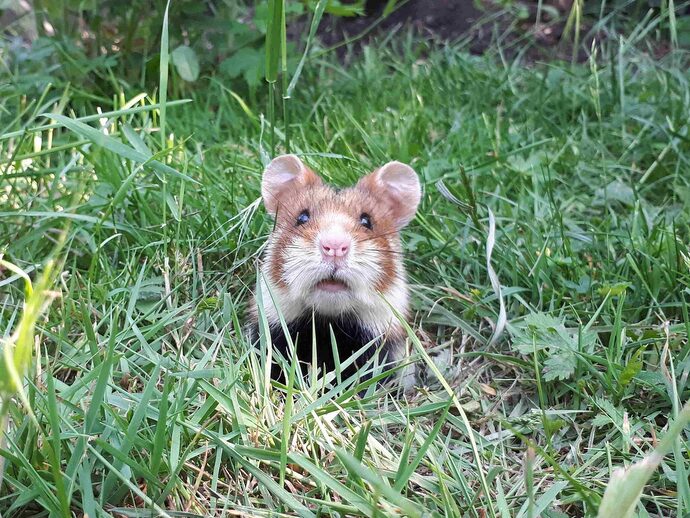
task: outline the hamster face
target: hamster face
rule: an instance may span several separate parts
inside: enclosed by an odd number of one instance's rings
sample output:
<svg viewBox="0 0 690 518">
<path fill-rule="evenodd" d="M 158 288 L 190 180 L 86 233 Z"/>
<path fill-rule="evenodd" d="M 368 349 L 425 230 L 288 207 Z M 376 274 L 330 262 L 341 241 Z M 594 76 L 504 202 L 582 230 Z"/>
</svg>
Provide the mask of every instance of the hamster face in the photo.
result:
<svg viewBox="0 0 690 518">
<path fill-rule="evenodd" d="M 264 173 L 262 184 L 262 195 L 268 212 L 275 217 L 275 227 L 269 239 L 263 270 L 264 281 L 270 283 L 270 290 L 262 297 L 265 302 L 275 300 L 288 321 L 311 310 L 324 315 L 355 314 L 363 322 L 374 328 L 385 326 L 393 317 L 390 305 L 404 315 L 407 310 L 407 290 L 399 232 L 414 216 L 421 194 L 418 177 L 409 166 L 394 161 L 361 179 L 355 186 L 340 191 L 328 186 L 294 155 L 284 155 L 273 160 Z M 269 318 L 275 308 L 266 307 Z"/>
<path fill-rule="evenodd" d="M 373 196 L 355 187 L 338 192 L 324 184 L 306 188 L 291 200 L 291 206 L 277 212 L 272 251 L 270 276 L 273 283 L 323 314 L 334 314 L 355 309 L 362 304 L 370 304 L 377 298 L 377 292 L 386 292 L 395 282 L 398 273 L 396 257 L 400 252 L 397 230 L 385 216 L 385 211 Z"/>
</svg>

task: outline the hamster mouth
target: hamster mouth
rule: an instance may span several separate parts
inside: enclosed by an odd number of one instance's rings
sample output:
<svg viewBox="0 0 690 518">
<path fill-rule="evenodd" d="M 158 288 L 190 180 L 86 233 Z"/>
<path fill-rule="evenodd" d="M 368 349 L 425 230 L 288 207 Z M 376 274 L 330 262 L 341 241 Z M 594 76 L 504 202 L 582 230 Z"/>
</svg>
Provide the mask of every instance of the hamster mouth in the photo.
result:
<svg viewBox="0 0 690 518">
<path fill-rule="evenodd" d="M 345 282 L 334 277 L 329 277 L 318 282 L 315 286 L 317 290 L 326 292 L 331 293 L 340 293 L 349 290 L 349 286 Z"/>
</svg>

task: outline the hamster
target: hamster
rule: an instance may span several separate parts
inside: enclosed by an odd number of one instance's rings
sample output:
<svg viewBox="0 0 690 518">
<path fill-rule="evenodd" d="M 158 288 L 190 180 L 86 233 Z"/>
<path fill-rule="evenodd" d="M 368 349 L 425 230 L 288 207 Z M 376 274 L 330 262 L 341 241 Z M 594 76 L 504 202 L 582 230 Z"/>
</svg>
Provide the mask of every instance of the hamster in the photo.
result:
<svg viewBox="0 0 690 518">
<path fill-rule="evenodd" d="M 404 360 L 406 334 L 396 314 L 409 317 L 409 293 L 403 261 L 400 232 L 414 217 L 421 198 L 421 188 L 417 173 L 409 166 L 394 160 L 362 178 L 354 186 L 341 190 L 328 185 L 295 155 L 289 154 L 276 157 L 263 172 L 261 191 L 265 210 L 276 219 L 263 256 L 259 286 L 264 314 L 267 320 L 274 349 L 289 359 L 288 342 L 281 327 L 278 307 L 285 320 L 300 362 L 311 365 L 314 337 L 316 345 L 316 365 L 330 372 L 335 366 L 331 334 L 332 329 L 340 363 L 368 344 L 372 344 L 343 374 L 343 379 L 352 374 L 378 351 L 385 356 L 385 363 Z M 256 296 L 250 306 L 250 333 L 257 338 L 259 315 Z M 414 380 L 414 370 L 404 368 L 403 384 L 407 389 Z M 274 370 L 272 378 L 280 378 L 280 369 Z"/>
</svg>

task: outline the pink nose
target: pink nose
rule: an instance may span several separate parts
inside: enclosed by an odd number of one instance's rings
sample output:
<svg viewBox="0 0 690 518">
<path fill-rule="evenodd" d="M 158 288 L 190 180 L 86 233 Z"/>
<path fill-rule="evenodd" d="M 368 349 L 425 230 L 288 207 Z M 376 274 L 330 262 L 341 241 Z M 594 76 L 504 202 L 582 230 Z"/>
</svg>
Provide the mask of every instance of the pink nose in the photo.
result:
<svg viewBox="0 0 690 518">
<path fill-rule="evenodd" d="M 321 252 L 324 259 L 336 261 L 343 259 L 347 256 L 351 245 L 351 238 L 348 236 L 340 234 L 324 235 L 320 240 Z"/>
</svg>

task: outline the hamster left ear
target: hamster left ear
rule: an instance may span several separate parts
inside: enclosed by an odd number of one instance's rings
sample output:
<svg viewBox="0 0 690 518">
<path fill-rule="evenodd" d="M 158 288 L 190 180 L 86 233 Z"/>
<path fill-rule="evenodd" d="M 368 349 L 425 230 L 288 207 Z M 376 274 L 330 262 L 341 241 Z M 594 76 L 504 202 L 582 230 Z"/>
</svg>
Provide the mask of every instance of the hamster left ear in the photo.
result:
<svg viewBox="0 0 690 518">
<path fill-rule="evenodd" d="M 421 187 L 417 174 L 409 165 L 393 160 L 360 180 L 358 186 L 368 190 L 387 201 L 398 229 L 405 227 L 414 217 L 421 198 Z"/>
<path fill-rule="evenodd" d="M 296 190 L 321 183 L 320 177 L 310 169 L 294 154 L 286 154 L 274 158 L 266 168 L 263 174 L 261 189 L 263 201 L 268 212 L 275 217 L 281 204 L 290 204 L 290 196 Z"/>
</svg>

